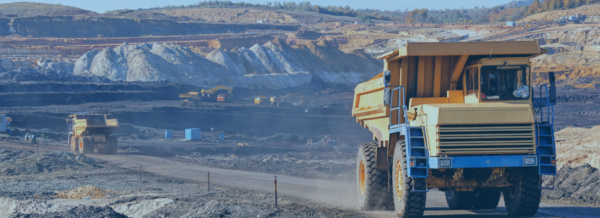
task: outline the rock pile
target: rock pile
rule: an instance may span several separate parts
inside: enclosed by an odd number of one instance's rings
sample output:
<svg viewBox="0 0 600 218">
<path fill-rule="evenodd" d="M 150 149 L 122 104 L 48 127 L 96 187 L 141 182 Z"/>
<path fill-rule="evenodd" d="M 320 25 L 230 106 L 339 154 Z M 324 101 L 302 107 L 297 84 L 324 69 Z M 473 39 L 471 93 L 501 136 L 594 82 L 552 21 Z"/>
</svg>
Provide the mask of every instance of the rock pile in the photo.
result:
<svg viewBox="0 0 600 218">
<path fill-rule="evenodd" d="M 41 153 L 43 152 L 36 153 L 32 151 L 16 151 L 4 150 L 0 154 L 0 176 L 11 176 L 29 174 L 34 174 L 51 172 L 62 171 L 89 170 L 99 167 L 93 160 L 83 155 L 76 155 L 69 152 L 59 151 L 47 152 Z"/>
<path fill-rule="evenodd" d="M 235 48 L 229 51 L 216 50 L 204 57 L 191 51 L 188 47 L 171 44 L 151 44 L 129 45 L 125 43 L 115 48 L 109 48 L 99 51 L 91 51 L 85 54 L 75 63 L 74 74 L 81 76 L 92 76 L 106 77 L 114 81 L 167 81 L 179 83 L 184 83 L 207 87 L 221 85 L 257 89 L 275 89 L 301 86 L 310 82 L 315 79 L 329 83 L 352 85 L 369 79 L 380 71 L 382 63 L 360 52 L 346 54 L 335 47 L 323 41 L 316 44 L 310 42 L 305 45 L 293 47 L 278 39 L 260 45 L 256 44 L 250 48 Z"/>
<path fill-rule="evenodd" d="M 59 211 L 55 212 L 40 214 L 18 214 L 13 217 L 20 218 L 46 218 L 67 217 L 76 217 L 99 218 L 104 218 L 108 217 L 115 218 L 126 218 L 128 217 L 120 213 L 115 212 L 111 207 L 107 206 L 87 206 L 84 205 L 80 206 L 74 207 L 68 210 Z"/>
<path fill-rule="evenodd" d="M 555 134 L 555 139 L 557 143 L 557 160 L 558 174 L 554 179 L 550 177 L 544 179 L 544 187 L 555 186 L 555 191 L 550 191 L 546 190 L 543 194 L 544 198 L 553 200 L 568 201 L 576 203 L 587 203 L 596 204 L 600 203 L 600 171 L 597 169 L 600 168 L 600 140 L 598 136 L 600 133 L 600 125 L 592 128 L 575 128 L 569 127 L 560 131 Z"/>
<path fill-rule="evenodd" d="M 105 191 L 95 186 L 89 185 L 87 185 L 70 190 L 62 192 L 57 192 L 56 191 L 57 195 L 56 197 L 64 199 L 84 199 L 82 198 L 99 199 L 104 198 L 107 194 Z"/>
<path fill-rule="evenodd" d="M 600 125 L 592 128 L 577 128 L 569 127 L 557 132 L 555 135 L 556 140 L 557 160 L 558 168 L 569 167 L 574 168 L 588 163 L 592 168 L 600 168 Z"/>
<path fill-rule="evenodd" d="M 553 179 L 552 178 L 544 179 L 543 187 L 550 187 L 554 185 L 555 189 L 551 191 L 544 190 L 543 197 L 547 199 L 571 202 L 575 203 L 596 204 L 600 204 L 600 171 L 586 163 L 586 164 L 572 168 L 568 166 L 563 167 L 559 172 L 557 176 Z"/>
</svg>

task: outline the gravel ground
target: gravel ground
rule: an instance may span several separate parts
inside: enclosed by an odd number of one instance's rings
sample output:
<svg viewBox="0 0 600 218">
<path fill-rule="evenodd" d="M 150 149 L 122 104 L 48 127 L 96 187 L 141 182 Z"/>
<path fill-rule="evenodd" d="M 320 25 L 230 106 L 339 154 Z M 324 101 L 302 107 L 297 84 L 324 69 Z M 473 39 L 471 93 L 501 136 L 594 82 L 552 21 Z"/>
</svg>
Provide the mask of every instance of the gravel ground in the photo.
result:
<svg viewBox="0 0 600 218">
<path fill-rule="evenodd" d="M 65 164 L 74 167 L 55 168 L 51 170 L 25 171 L 28 173 L 16 173 L 4 176 L 0 180 L 0 213 L 0 217 L 161 217 L 325 217 L 366 217 L 362 213 L 352 210 L 330 207 L 294 197 L 279 196 L 279 208 L 275 208 L 273 193 L 214 186 L 208 192 L 206 184 L 163 177 L 142 173 L 141 181 L 138 173 L 113 166 L 108 163 L 93 160 L 82 155 L 75 155 L 68 152 L 40 152 L 20 151 L 4 149 L 5 158 L 0 163 L 0 172 L 4 172 L 4 169 L 13 167 L 12 163 L 21 161 L 27 164 L 43 162 L 53 158 L 60 160 L 57 164 Z M 102 199 L 60 199 L 56 197 L 56 191 L 64 191 L 87 185 L 94 185 L 106 191 L 109 195 Z M 87 168 L 77 168 L 80 163 Z M 76 162 L 67 162 L 72 159 Z M 83 165 L 87 162 L 90 166 Z"/>
<path fill-rule="evenodd" d="M 306 178 L 332 180 L 350 180 L 354 179 L 355 170 L 356 152 L 350 148 L 345 148 L 341 149 L 337 148 L 327 147 L 323 148 L 299 149 L 294 151 L 282 153 L 244 155 L 233 152 L 217 154 L 207 154 L 199 152 L 193 152 L 187 155 L 176 155 L 172 159 L 183 161 L 187 161 L 203 165 L 229 169 L 264 172 L 279 174 L 283 174 Z"/>
</svg>

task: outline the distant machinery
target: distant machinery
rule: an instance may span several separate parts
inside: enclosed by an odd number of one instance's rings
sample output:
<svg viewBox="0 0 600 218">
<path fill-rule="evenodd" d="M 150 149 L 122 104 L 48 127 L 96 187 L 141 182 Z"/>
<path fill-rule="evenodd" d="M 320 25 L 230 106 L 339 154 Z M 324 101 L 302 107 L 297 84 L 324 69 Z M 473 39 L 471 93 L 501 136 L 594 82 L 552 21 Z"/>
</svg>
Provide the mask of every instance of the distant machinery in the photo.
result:
<svg viewBox="0 0 600 218">
<path fill-rule="evenodd" d="M 184 94 L 180 94 L 179 97 L 183 99 L 181 102 L 181 106 L 198 107 L 204 101 L 228 102 L 233 100 L 233 87 L 217 86 L 211 89 L 203 89 L 199 92 L 189 92 Z"/>
<path fill-rule="evenodd" d="M 256 96 L 254 99 L 254 103 L 257 105 L 263 104 L 265 102 L 266 96 L 258 95 L 260 96 Z"/>
<path fill-rule="evenodd" d="M 272 106 L 290 106 L 294 105 L 286 101 L 293 97 L 301 98 L 300 99 L 300 104 L 304 105 L 303 98 L 303 96 L 302 95 L 298 95 L 293 93 L 286 94 L 288 95 L 278 97 L 276 96 L 272 96 L 270 97 L 270 101 Z"/>
</svg>

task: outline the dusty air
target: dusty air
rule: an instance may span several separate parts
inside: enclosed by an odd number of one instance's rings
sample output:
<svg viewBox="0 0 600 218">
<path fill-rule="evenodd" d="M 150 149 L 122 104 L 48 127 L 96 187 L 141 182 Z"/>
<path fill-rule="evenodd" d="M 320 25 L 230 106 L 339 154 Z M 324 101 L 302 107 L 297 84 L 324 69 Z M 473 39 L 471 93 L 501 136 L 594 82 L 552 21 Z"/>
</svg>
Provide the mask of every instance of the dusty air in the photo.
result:
<svg viewBox="0 0 600 218">
<path fill-rule="evenodd" d="M 600 210 L 600 180 L 598 155 L 600 59 L 600 0 L 524 0 L 487 2 L 481 7 L 459 2 L 447 9 L 430 8 L 422 3 L 391 2 L 384 8 L 374 2 L 369 8 L 352 1 L 290 2 L 175 1 L 157 4 L 139 1 L 94 3 L 55 0 L 43 2 L 0 2 L 0 217 L 404 217 L 596 217 Z M 432 0 L 426 4 L 446 4 Z"/>
</svg>

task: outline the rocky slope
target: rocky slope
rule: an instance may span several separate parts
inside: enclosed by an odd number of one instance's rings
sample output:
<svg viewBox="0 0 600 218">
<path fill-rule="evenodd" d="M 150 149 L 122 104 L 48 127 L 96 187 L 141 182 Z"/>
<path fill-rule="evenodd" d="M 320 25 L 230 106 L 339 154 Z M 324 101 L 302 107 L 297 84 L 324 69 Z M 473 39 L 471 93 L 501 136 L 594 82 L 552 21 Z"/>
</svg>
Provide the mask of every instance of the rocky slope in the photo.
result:
<svg viewBox="0 0 600 218">
<path fill-rule="evenodd" d="M 555 136 L 556 138 L 558 168 L 569 167 L 574 168 L 588 163 L 591 167 L 600 168 L 600 141 L 599 137 L 600 131 L 600 125 L 592 128 L 574 128 L 570 127 L 557 132 Z"/>
<path fill-rule="evenodd" d="M 157 12 L 173 17 L 186 17 L 198 19 L 209 22 L 247 23 L 255 23 L 259 22 L 266 23 L 275 23 L 298 24 L 298 21 L 288 14 L 269 10 L 248 9 L 240 8 L 225 9 L 213 8 L 190 8 L 172 9 L 167 9 L 157 10 Z"/>
<path fill-rule="evenodd" d="M 77 16 L 39 16 L 33 17 L 0 18 L 0 36 L 4 35 L 17 34 L 22 36 L 43 37 L 58 37 L 71 38 L 94 37 L 130 37 L 154 35 L 154 36 L 211 34 L 222 33 L 238 33 L 250 30 L 272 30 L 295 31 L 299 27 L 290 25 L 254 24 L 222 24 L 200 23 L 183 23 L 169 20 L 142 19 Z"/>
<path fill-rule="evenodd" d="M 594 87 L 600 82 L 600 56 L 597 51 L 600 51 L 600 28 L 596 27 L 587 27 L 566 31 L 556 31 L 545 33 L 541 41 L 546 44 L 541 46 L 550 52 L 532 59 L 534 71 L 541 72 L 554 71 L 558 73 L 557 82 L 576 87 L 585 87 L 589 88 Z"/>
<path fill-rule="evenodd" d="M 274 89 L 294 87 L 309 83 L 314 80 L 343 85 L 352 85 L 368 79 L 380 71 L 382 63 L 360 52 L 347 54 L 325 42 L 307 44 L 293 47 L 278 39 L 261 45 L 257 44 L 249 48 L 235 48 L 228 51 L 217 49 L 205 57 L 191 51 L 188 47 L 170 44 L 149 44 L 133 45 L 123 44 L 115 48 L 91 51 L 82 56 L 74 65 L 74 74 L 81 76 L 92 76 L 106 77 L 114 81 L 166 81 L 191 84 L 199 86 L 209 86 L 224 85 L 256 89 Z"/>
<path fill-rule="evenodd" d="M 574 128 L 570 127 L 557 132 L 555 135 L 557 155 L 557 166 L 559 171 L 557 176 L 553 178 L 549 177 L 544 179 L 544 187 L 555 185 L 555 191 L 544 190 L 544 198 L 552 200 L 565 201 L 577 203 L 596 204 L 600 203 L 600 170 L 600 141 L 598 137 L 600 129 L 600 125 L 592 128 Z"/>
<path fill-rule="evenodd" d="M 56 16 L 79 15 L 98 15 L 95 12 L 87 10 L 80 9 L 75 7 L 68 6 L 64 6 L 59 4 L 51 4 L 28 2 L 14 2 L 10 3 L 0 4 L 0 13 L 4 15 L 17 15 L 22 17 L 43 16 Z"/>
</svg>

